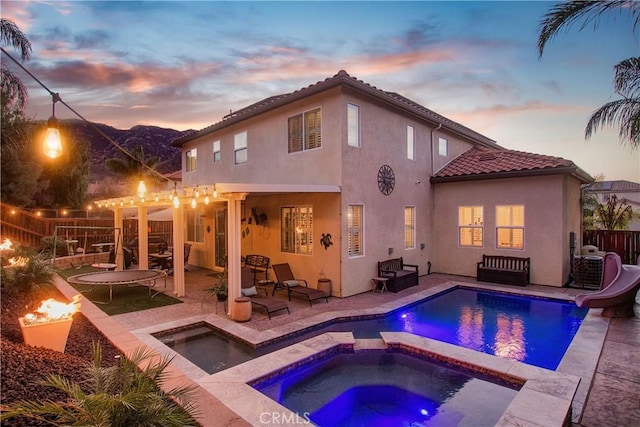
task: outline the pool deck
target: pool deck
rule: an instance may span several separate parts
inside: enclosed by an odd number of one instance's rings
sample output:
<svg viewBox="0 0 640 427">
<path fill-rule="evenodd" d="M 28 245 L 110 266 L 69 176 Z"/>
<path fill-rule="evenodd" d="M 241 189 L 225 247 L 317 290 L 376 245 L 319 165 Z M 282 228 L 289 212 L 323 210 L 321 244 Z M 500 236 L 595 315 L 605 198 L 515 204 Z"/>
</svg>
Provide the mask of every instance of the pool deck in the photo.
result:
<svg viewBox="0 0 640 427">
<path fill-rule="evenodd" d="M 275 313 L 270 321 L 261 309 L 254 309 L 250 322 L 237 323 L 225 316 L 223 303 L 217 303 L 215 297 L 205 296 L 202 289 L 212 284 L 211 270 L 192 268 L 186 273 L 187 295 L 181 299 L 184 303 L 148 310 L 109 317 L 86 299 L 82 303 L 82 312 L 125 354 L 142 345 L 147 345 L 162 354 L 176 355 L 153 337 L 151 333 L 205 321 L 254 343 L 268 340 L 343 315 L 383 312 L 459 283 L 465 285 L 567 299 L 585 291 L 579 289 L 538 286 L 517 287 L 479 283 L 471 278 L 436 274 L 421 277 L 419 286 L 396 293 L 367 293 L 345 298 L 330 298 L 328 304 L 323 301 L 315 302 L 311 308 L 306 300 L 295 298 L 289 303 L 290 315 L 285 312 Z M 600 316 L 600 310 L 591 310 L 557 371 L 564 374 L 582 378 L 573 401 L 573 425 L 586 427 L 640 425 L 640 319 L 607 319 Z M 241 416 L 232 397 L 208 392 L 205 379 L 209 374 L 177 355 L 170 369 L 171 380 L 166 383 L 167 388 L 191 382 L 196 385 L 196 395 L 201 411 L 199 421 L 206 426 L 253 426 L 245 414 Z M 60 278 L 56 284 L 68 298 L 78 293 Z M 167 294 L 173 290 L 173 285 L 169 279 Z M 286 294 L 280 291 L 277 296 L 286 301 Z M 640 305 L 636 304 L 636 314 L 640 316 Z"/>
</svg>

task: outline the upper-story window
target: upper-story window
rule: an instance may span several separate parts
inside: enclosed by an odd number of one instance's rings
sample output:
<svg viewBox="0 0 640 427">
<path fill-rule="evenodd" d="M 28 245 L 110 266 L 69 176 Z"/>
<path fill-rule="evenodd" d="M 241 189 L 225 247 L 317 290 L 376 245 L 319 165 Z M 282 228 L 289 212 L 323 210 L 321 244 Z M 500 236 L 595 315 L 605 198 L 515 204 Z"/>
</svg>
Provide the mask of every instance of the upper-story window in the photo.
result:
<svg viewBox="0 0 640 427">
<path fill-rule="evenodd" d="M 247 147 L 247 132 L 245 131 L 234 135 L 234 158 L 235 164 L 239 164 L 246 163 L 248 158 L 247 153 L 248 148 Z"/>
<path fill-rule="evenodd" d="M 349 146 L 360 147 L 360 123 L 359 116 L 360 108 L 353 104 L 347 104 L 347 127 L 348 135 L 347 142 Z"/>
<path fill-rule="evenodd" d="M 496 206 L 496 243 L 498 249 L 515 249 L 524 250 L 524 205 L 511 205 L 509 206 Z"/>
<path fill-rule="evenodd" d="M 407 158 L 410 160 L 415 160 L 415 129 L 412 125 L 407 125 Z"/>
<path fill-rule="evenodd" d="M 321 147 L 321 109 L 317 108 L 288 118 L 288 141 L 289 153 L 313 149 Z"/>
<path fill-rule="evenodd" d="M 213 142 L 213 161 L 216 162 L 220 162 L 221 158 L 221 145 L 220 140 L 218 140 Z"/>
<path fill-rule="evenodd" d="M 197 150 L 198 149 L 194 148 L 193 149 L 187 150 L 185 154 L 186 162 L 185 168 L 187 172 L 191 171 L 195 171 L 197 168 Z"/>
<path fill-rule="evenodd" d="M 483 206 L 459 206 L 459 246 L 483 247 Z"/>
<path fill-rule="evenodd" d="M 444 138 L 440 137 L 438 139 L 438 154 L 441 156 L 447 156 L 448 154 L 448 140 Z"/>
</svg>

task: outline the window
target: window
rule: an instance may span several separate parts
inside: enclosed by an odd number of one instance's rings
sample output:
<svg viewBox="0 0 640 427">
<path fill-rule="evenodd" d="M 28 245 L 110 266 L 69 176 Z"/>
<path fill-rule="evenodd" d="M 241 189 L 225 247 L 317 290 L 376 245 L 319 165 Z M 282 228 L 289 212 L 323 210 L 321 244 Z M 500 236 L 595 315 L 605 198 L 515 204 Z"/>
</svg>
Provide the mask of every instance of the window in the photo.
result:
<svg viewBox="0 0 640 427">
<path fill-rule="evenodd" d="M 313 210 L 312 206 L 289 206 L 281 208 L 281 248 L 282 252 L 311 255 L 313 246 Z"/>
<path fill-rule="evenodd" d="M 247 132 L 245 131 L 234 136 L 234 154 L 235 164 L 241 164 L 247 162 Z"/>
<path fill-rule="evenodd" d="M 524 250 L 524 205 L 513 205 L 511 206 L 496 206 L 496 244 L 498 249 L 515 249 Z"/>
<path fill-rule="evenodd" d="M 197 168 L 197 150 L 198 149 L 194 148 L 187 151 L 186 152 L 186 170 L 187 172 L 191 171 L 195 171 Z"/>
<path fill-rule="evenodd" d="M 415 206 L 405 206 L 404 213 L 404 241 L 405 249 L 414 249 L 415 247 L 416 228 L 415 213 Z"/>
<path fill-rule="evenodd" d="M 363 205 L 348 205 L 348 222 L 347 226 L 348 248 L 348 254 L 350 257 L 363 255 L 363 212 L 364 208 Z"/>
<path fill-rule="evenodd" d="M 483 207 L 479 206 L 463 206 L 459 208 L 459 246 L 483 247 Z"/>
<path fill-rule="evenodd" d="M 204 212 L 200 209 L 190 209 L 185 212 L 187 221 L 187 241 L 194 242 L 204 243 Z"/>
<path fill-rule="evenodd" d="M 321 109 L 319 108 L 288 118 L 288 133 L 289 153 L 313 149 L 321 147 Z"/>
<path fill-rule="evenodd" d="M 415 160 L 415 129 L 412 125 L 407 125 L 407 158 L 410 160 Z"/>
<path fill-rule="evenodd" d="M 348 120 L 348 140 L 347 142 L 349 146 L 360 147 L 359 120 L 359 107 L 352 104 L 348 104 L 347 118 Z"/>
<path fill-rule="evenodd" d="M 438 142 L 438 152 L 440 156 L 447 156 L 448 154 L 448 143 L 447 139 L 439 137 Z"/>
<path fill-rule="evenodd" d="M 221 158 L 221 152 L 220 141 L 218 140 L 213 142 L 213 161 L 216 162 L 220 162 Z"/>
</svg>

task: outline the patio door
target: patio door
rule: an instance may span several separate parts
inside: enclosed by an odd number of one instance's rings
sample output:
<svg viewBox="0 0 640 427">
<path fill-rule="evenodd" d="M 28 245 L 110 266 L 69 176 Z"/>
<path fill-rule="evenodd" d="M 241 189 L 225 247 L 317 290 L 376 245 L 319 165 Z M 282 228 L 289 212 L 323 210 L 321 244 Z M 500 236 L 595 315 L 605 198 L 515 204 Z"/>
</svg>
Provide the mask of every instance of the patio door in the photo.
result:
<svg viewBox="0 0 640 427">
<path fill-rule="evenodd" d="M 226 226 L 227 218 L 227 208 L 221 208 L 215 210 L 215 266 L 223 268 L 225 265 L 227 242 Z"/>
</svg>

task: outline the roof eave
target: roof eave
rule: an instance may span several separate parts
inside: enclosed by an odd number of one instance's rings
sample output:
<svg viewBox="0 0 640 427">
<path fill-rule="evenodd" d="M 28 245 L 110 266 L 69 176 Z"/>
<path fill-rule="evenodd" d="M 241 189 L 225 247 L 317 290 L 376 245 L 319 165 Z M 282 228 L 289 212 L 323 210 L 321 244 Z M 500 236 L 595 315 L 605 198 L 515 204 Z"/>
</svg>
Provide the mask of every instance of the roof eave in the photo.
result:
<svg viewBox="0 0 640 427">
<path fill-rule="evenodd" d="M 575 166 L 560 167 L 544 169 L 526 170 L 510 171 L 463 175 L 436 177 L 438 176 L 431 177 L 430 181 L 433 184 L 449 182 L 459 182 L 510 178 L 525 177 L 542 176 L 562 174 L 572 176 L 583 183 L 587 183 L 593 180 L 588 174 Z"/>
</svg>

